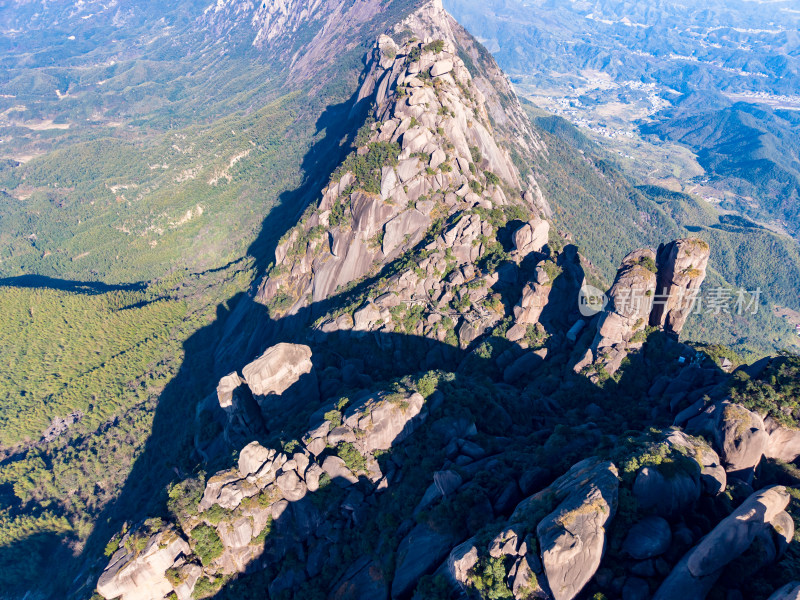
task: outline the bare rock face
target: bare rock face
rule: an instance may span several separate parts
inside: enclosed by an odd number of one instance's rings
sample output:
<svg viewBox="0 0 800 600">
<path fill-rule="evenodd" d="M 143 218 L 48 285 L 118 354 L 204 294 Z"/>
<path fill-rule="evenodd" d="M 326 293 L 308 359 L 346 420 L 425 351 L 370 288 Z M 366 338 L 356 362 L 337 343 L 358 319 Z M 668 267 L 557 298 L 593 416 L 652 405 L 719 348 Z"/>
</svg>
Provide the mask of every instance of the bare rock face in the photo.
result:
<svg viewBox="0 0 800 600">
<path fill-rule="evenodd" d="M 659 247 L 656 260 L 658 270 L 657 299 L 650 317 L 650 324 L 678 336 L 694 305 L 694 299 L 705 277 L 711 249 L 706 242 L 695 238 L 678 239 Z"/>
<path fill-rule="evenodd" d="M 764 421 L 765 428 L 768 434 L 768 442 L 764 454 L 765 457 L 780 460 L 786 462 L 794 462 L 800 455 L 800 430 L 782 426 L 777 421 L 768 416 Z"/>
<path fill-rule="evenodd" d="M 612 517 L 616 509 L 617 491 L 616 472 L 613 481 L 603 473 L 602 479 L 590 480 L 589 484 L 574 491 L 549 515 L 538 525 L 537 532 L 542 554 L 542 561 L 548 584 L 556 600 L 570 600 L 576 596 L 591 578 L 599 566 L 605 547 L 605 527 Z M 607 472 L 611 474 L 612 466 L 606 465 Z"/>
<path fill-rule="evenodd" d="M 544 571 L 548 585 L 555 600 L 569 600 L 574 599 L 593 576 L 599 566 L 605 549 L 606 527 L 616 511 L 618 486 L 617 468 L 611 463 L 592 458 L 577 463 L 565 474 L 548 487 L 520 503 L 508 521 L 514 523 L 525 522 L 531 514 L 541 510 L 555 500 L 556 508 L 545 517 L 536 528 Z"/>
<path fill-rule="evenodd" d="M 245 366 L 242 370 L 245 381 L 265 414 L 276 407 L 291 408 L 300 403 L 317 401 L 319 396 L 316 373 L 311 362 L 311 349 L 307 346 L 298 344 L 280 343 L 266 350 L 259 358 Z"/>
<path fill-rule="evenodd" d="M 755 538 L 763 532 L 772 530 L 775 519 L 780 519 L 791 497 L 783 486 L 774 486 L 755 493 L 724 519 L 681 560 L 662 584 L 655 595 L 653 600 L 665 600 L 677 598 L 694 598 L 702 600 L 710 590 L 725 566 L 748 550 Z"/>
<path fill-rule="evenodd" d="M 727 473 L 749 482 L 752 478 L 755 467 L 759 464 L 768 447 L 769 437 L 763 420 L 759 415 L 729 401 L 721 401 L 710 406 L 700 415 L 690 420 L 687 425 L 687 432 L 700 434 L 712 440 Z"/>
<path fill-rule="evenodd" d="M 636 335 L 642 333 L 647 325 L 653 304 L 653 297 L 656 289 L 655 254 L 650 248 L 635 250 L 624 258 L 608 295 L 609 301 L 605 311 L 601 314 L 597 323 L 597 332 L 586 357 L 575 369 L 580 369 L 592 363 L 603 369 L 610 375 L 616 372 L 627 355 L 629 346 L 636 341 Z"/>
<path fill-rule="evenodd" d="M 540 252 L 548 242 L 550 226 L 548 222 L 538 217 L 531 220 L 516 231 L 513 235 L 514 251 L 518 259 L 522 259 L 532 252 Z"/>
<path fill-rule="evenodd" d="M 165 575 L 166 570 L 171 567 L 179 556 L 190 553 L 189 545 L 173 528 L 155 534 L 149 539 L 145 548 L 140 552 L 130 551 L 123 547 L 116 552 L 98 581 L 97 590 L 102 596 L 108 599 L 120 598 L 122 600 L 149 600 L 162 598 L 174 590 Z"/>
<path fill-rule="evenodd" d="M 345 414 L 344 425 L 355 431 L 356 447 L 363 453 L 371 453 L 377 450 L 388 450 L 392 445 L 400 442 L 412 433 L 417 424 L 423 420 L 425 415 L 421 413 L 425 400 L 419 393 L 418 393 L 370 397 L 349 409 Z"/>
</svg>

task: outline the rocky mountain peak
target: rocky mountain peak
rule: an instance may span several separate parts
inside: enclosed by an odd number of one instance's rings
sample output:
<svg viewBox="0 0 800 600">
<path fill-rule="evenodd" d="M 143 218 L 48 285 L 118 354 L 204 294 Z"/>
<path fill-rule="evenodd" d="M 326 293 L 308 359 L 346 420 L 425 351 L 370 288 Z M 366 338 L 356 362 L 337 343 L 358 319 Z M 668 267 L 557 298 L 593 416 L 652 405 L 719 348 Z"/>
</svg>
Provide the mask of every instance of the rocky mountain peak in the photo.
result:
<svg viewBox="0 0 800 600">
<path fill-rule="evenodd" d="M 686 300 L 705 279 L 709 245 L 690 238 L 632 252 L 623 259 L 603 311 L 591 317 L 578 313 L 578 296 L 591 274 L 590 266 L 548 220 L 547 203 L 525 166 L 547 151 L 527 125 L 505 77 L 435 0 L 411 14 L 373 43 L 351 117 L 368 113 L 347 155 L 314 202 L 277 245 L 274 262 L 255 297 L 268 308 L 272 330 L 265 336 L 263 353 L 225 376 L 198 408 L 196 450 L 226 468 L 180 481 L 169 489 L 169 521 L 150 520 L 122 532 L 97 589 L 106 598 L 208 597 L 228 587 L 255 585 L 269 598 L 316 597 L 367 599 L 450 598 L 454 592 L 475 596 L 574 600 L 588 589 L 621 597 L 704 597 L 718 577 L 758 552 L 759 567 L 782 555 L 794 531 L 783 486 L 752 490 L 753 473 L 763 456 L 794 460 L 800 455 L 800 433 L 730 400 L 727 374 L 710 366 L 680 366 L 699 355 L 677 339 L 691 308 Z M 722 518 L 729 477 L 739 479 L 741 506 Z M 635 377 L 634 397 L 621 409 L 619 377 Z M 630 436 L 630 420 L 643 413 L 657 425 Z M 691 522 L 694 507 L 713 505 L 712 518 Z M 625 577 L 601 566 L 610 553 Z M 646 337 L 652 333 L 659 339 L 650 353 Z"/>
<path fill-rule="evenodd" d="M 380 35 L 373 48 L 355 106 L 366 103 L 370 107 L 367 121 L 357 134 L 353 151 L 336 171 L 317 205 L 308 209 L 300 223 L 287 234 L 276 249 L 275 265 L 260 287 L 257 298 L 271 309 L 273 316 L 294 315 L 311 305 L 319 330 L 394 331 L 398 328 L 442 341 L 455 334 L 462 348 L 504 317 L 505 309 L 494 287 L 500 278 L 494 268 L 506 253 L 519 263 L 530 253 L 541 251 L 548 239 L 549 224 L 539 216 L 538 190 L 533 179 L 523 180 L 509 150 L 515 146 L 498 140 L 524 139 L 527 156 L 536 138 L 497 124 L 486 96 L 460 56 L 469 56 L 459 45 L 459 28 L 437 2 L 431 2 L 397 25 L 392 35 Z M 368 290 L 358 305 L 321 312 L 324 302 L 355 282 L 366 278 Z M 407 267 L 371 282 L 401 255 L 407 258 Z M 517 230 L 505 249 L 497 240 L 497 230 L 512 227 Z M 519 107 L 514 99 L 500 121 L 509 124 Z M 488 97 L 498 96 L 494 87 Z"/>
</svg>

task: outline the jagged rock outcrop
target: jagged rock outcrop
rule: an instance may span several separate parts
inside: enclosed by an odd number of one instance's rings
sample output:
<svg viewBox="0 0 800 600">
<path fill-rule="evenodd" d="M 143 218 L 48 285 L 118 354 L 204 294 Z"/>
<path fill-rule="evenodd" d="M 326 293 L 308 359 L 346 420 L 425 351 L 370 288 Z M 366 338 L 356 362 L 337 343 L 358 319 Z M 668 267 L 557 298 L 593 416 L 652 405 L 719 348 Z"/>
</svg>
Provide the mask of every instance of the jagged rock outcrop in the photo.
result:
<svg viewBox="0 0 800 600">
<path fill-rule="evenodd" d="M 695 303 L 697 293 L 705 277 L 710 253 L 708 242 L 693 238 L 676 240 L 666 245 L 660 246 L 657 253 L 656 262 L 658 270 L 658 279 L 656 291 L 656 302 L 650 317 L 650 325 L 663 328 L 666 332 L 678 335 L 682 329 Z"/>
<path fill-rule="evenodd" d="M 344 287 L 414 249 L 412 265 L 370 288 L 367 302 L 319 320 L 317 329 L 324 333 L 347 330 L 358 332 L 403 330 L 439 341 L 452 340 L 465 348 L 503 318 L 500 297 L 493 289 L 498 280 L 491 258 L 502 250 L 494 240 L 497 228 L 512 215 L 524 215 L 528 221 L 518 228 L 508 255 L 520 260 L 545 245 L 550 225 L 539 217 L 521 189 L 522 183 L 508 151 L 498 146 L 488 110 L 497 115 L 460 58 L 453 42 L 456 26 L 435 2 L 398 27 L 398 40 L 407 26 L 438 32 L 439 38 L 421 35 L 415 40 L 400 42 L 386 35 L 380 37 L 373 51 L 367 75 L 359 93 L 359 101 L 371 102 L 373 123 L 359 133 L 357 150 L 347 159 L 324 190 L 318 206 L 277 245 L 275 267 L 259 288 L 258 298 L 277 314 L 294 314 L 310 302 L 323 302 Z"/>
<path fill-rule="evenodd" d="M 636 250 L 624 258 L 608 295 L 607 305 L 597 320 L 597 332 L 590 348 L 574 368 L 577 373 L 587 369 L 592 380 L 599 381 L 601 374 L 614 375 L 631 349 L 640 347 L 645 338 L 646 326 L 658 327 L 671 334 L 678 335 L 695 304 L 695 298 L 705 277 L 709 254 L 709 245 L 700 239 L 688 238 L 674 241 L 659 247 L 657 253 L 648 248 Z"/>
<path fill-rule="evenodd" d="M 784 487 L 776 486 L 755 493 L 727 517 L 720 522 L 709 534 L 682 559 L 659 588 L 653 600 L 664 600 L 676 598 L 704 598 L 721 574 L 724 567 L 744 553 L 762 532 L 770 532 L 774 530 L 773 524 L 778 518 L 783 522 L 782 516 L 789 501 L 789 496 Z"/>
<path fill-rule="evenodd" d="M 520 228 L 513 234 L 514 253 L 516 260 L 522 260 L 532 252 L 540 252 L 548 242 L 549 236 L 550 226 L 548 222 L 540 218 L 536 218 L 531 220 Z"/>
<path fill-rule="evenodd" d="M 619 369 L 631 345 L 643 341 L 636 336 L 642 336 L 648 322 L 653 303 L 653 296 L 656 288 L 655 253 L 650 249 L 640 249 L 629 254 L 624 258 L 608 295 L 608 304 L 597 321 L 597 332 L 590 348 L 581 362 L 575 367 L 578 372 L 592 363 L 596 369 L 602 369 L 609 374 L 613 374 Z"/>
<path fill-rule="evenodd" d="M 538 266 L 535 272 L 535 277 L 533 281 L 527 283 L 523 288 L 521 297 L 513 310 L 514 324 L 507 333 L 507 338 L 511 341 L 518 341 L 526 335 L 529 327 L 538 323 L 543 311 L 548 303 L 553 284 L 547 272 L 542 266 Z"/>
<path fill-rule="evenodd" d="M 97 585 L 98 592 L 106 598 L 119 598 L 123 600 L 144 600 L 159 599 L 174 591 L 172 585 L 166 576 L 167 569 L 171 567 L 179 557 L 190 553 L 189 544 L 174 529 L 170 528 L 148 537 L 135 536 L 130 533 L 122 539 L 121 547 L 115 552 L 100 578 Z"/>
<path fill-rule="evenodd" d="M 708 247 L 696 240 L 677 240 L 658 250 L 640 249 L 626 256 L 611 289 L 605 314 L 578 319 L 577 289 L 594 274 L 563 232 L 550 239 L 547 203 L 535 182 L 515 167 L 544 151 L 500 71 L 482 66 L 490 61 L 434 1 L 411 15 L 373 45 L 352 117 L 359 119 L 368 105 L 370 118 L 356 136 L 353 150 L 297 224 L 277 245 L 274 265 L 256 293 L 269 310 L 271 331 L 257 343 L 279 343 L 237 372 L 225 376 L 204 403 L 215 405 L 215 426 L 227 419 L 224 435 L 216 434 L 217 461 L 241 447 L 236 464 L 207 478 L 188 479 L 185 498 L 201 498 L 175 513 L 174 531 L 184 543 L 163 557 L 155 569 L 141 567 L 152 597 L 190 598 L 199 580 L 211 586 L 267 568 L 269 596 L 323 591 L 331 598 L 422 598 L 423 589 L 454 582 L 472 594 L 480 577 L 515 598 L 569 600 L 600 590 L 609 597 L 645 598 L 672 571 L 666 590 L 699 590 L 720 573 L 695 566 L 738 556 L 757 568 L 781 555 L 793 532 L 792 518 L 765 495 L 761 504 L 775 506 L 767 528 L 752 511 L 722 522 L 716 539 L 734 539 L 730 556 L 703 550 L 704 538 L 748 484 L 728 481 L 728 472 L 750 463 L 750 420 L 716 420 L 702 411 L 723 398 L 726 376 L 694 364 L 683 369 L 641 352 L 642 376 L 641 396 L 632 403 L 621 386 L 620 407 L 597 386 L 575 379 L 572 366 L 595 335 L 581 369 L 594 366 L 593 383 L 618 370 L 626 355 L 642 346 L 648 324 L 679 334 L 689 308 L 683 300 L 667 302 L 655 317 L 659 291 L 684 297 L 697 289 L 705 273 Z M 706 419 L 716 451 L 702 440 L 677 430 L 635 437 L 628 431 L 651 419 L 663 432 L 679 409 L 685 419 Z M 297 3 L 263 7 L 265 36 L 272 41 L 306 22 Z M 794 453 L 794 432 L 769 421 L 761 425 L 767 440 L 761 454 L 783 458 Z M 128 588 L 115 563 L 109 566 L 107 594 Z M 347 6 L 333 18 L 325 5 L 318 15 L 322 24 L 347 17 Z M 665 353 L 688 350 L 673 336 L 665 336 Z M 674 565 L 692 544 L 699 559 Z M 619 532 L 609 529 L 618 510 L 624 513 Z M 136 553 L 122 565 L 138 565 Z"/>
</svg>

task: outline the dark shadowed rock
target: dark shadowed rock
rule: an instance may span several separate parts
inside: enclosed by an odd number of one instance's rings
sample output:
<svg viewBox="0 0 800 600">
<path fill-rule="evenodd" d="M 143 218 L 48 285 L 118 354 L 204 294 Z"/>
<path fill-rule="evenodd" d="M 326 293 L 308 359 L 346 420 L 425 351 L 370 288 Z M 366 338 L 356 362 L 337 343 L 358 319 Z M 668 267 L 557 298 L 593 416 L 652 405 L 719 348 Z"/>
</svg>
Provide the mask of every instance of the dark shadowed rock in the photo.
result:
<svg viewBox="0 0 800 600">
<path fill-rule="evenodd" d="M 391 598 L 398 598 L 412 591 L 420 577 L 433 571 L 444 559 L 450 551 L 455 541 L 451 534 L 434 531 L 426 525 L 419 524 L 403 539 L 398 548 L 397 555 L 397 566 L 391 588 Z"/>
<path fill-rule="evenodd" d="M 767 600 L 800 600 L 800 582 L 794 581 L 788 583 L 774 592 Z"/>
<path fill-rule="evenodd" d="M 748 550 L 754 539 L 761 533 L 773 529 L 771 523 L 783 512 L 791 497 L 783 486 L 774 486 L 760 491 L 752 495 L 727 517 L 723 520 L 691 550 L 687 553 L 662 584 L 654 597 L 654 600 L 671 600 L 675 598 L 704 598 L 720 575 L 724 567 Z"/>
<path fill-rule="evenodd" d="M 665 471 L 657 466 L 642 468 L 637 475 L 633 487 L 633 492 L 642 510 L 664 516 L 671 516 L 682 512 L 694 504 L 700 496 L 700 484 L 698 474 L 675 468 Z"/>
<path fill-rule="evenodd" d="M 337 600 L 385 600 L 389 598 L 389 585 L 379 564 L 363 556 L 350 566 L 340 580 L 334 585 L 331 596 Z"/>
<path fill-rule="evenodd" d="M 665 519 L 655 516 L 647 516 L 633 526 L 626 537 L 623 546 L 624 551 L 637 560 L 642 560 L 654 557 L 664 553 L 669 548 L 672 538 L 670 527 Z"/>
<path fill-rule="evenodd" d="M 622 592 L 622 600 L 648 600 L 650 597 L 650 592 L 649 587 L 646 581 L 637 577 L 630 577 L 626 579 Z"/>
</svg>

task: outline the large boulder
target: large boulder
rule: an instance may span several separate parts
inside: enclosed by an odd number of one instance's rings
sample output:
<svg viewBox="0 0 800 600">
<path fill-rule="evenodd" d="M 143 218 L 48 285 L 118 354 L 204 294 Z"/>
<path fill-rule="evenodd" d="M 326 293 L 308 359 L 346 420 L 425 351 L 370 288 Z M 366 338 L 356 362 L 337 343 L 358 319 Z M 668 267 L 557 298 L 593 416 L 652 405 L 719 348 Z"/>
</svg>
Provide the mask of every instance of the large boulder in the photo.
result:
<svg viewBox="0 0 800 600">
<path fill-rule="evenodd" d="M 238 459 L 238 468 L 242 477 L 246 477 L 257 472 L 267 461 L 272 459 L 276 454 L 275 450 L 267 449 L 256 441 L 253 441 L 241 450 Z"/>
<path fill-rule="evenodd" d="M 656 301 L 650 316 L 650 324 L 675 335 L 679 334 L 694 306 L 696 296 L 705 277 L 710 253 L 708 242 L 694 238 L 678 239 L 659 247 L 656 258 L 658 273 L 658 280 L 656 292 Z"/>
<path fill-rule="evenodd" d="M 757 466 L 768 447 L 769 437 L 763 420 L 759 415 L 738 404 L 725 400 L 713 404 L 702 413 L 687 423 L 686 432 L 702 435 L 713 442 L 727 473 L 743 480 L 750 481 Z"/>
<path fill-rule="evenodd" d="M 669 524 L 665 519 L 655 516 L 647 516 L 631 527 L 623 543 L 623 550 L 634 559 L 643 560 L 658 556 L 666 552 L 671 543 L 672 536 Z"/>
<path fill-rule="evenodd" d="M 397 551 L 397 566 L 391 588 L 391 594 L 392 598 L 402 597 L 411 592 L 416 585 L 420 577 L 433 571 L 444 559 L 450 551 L 455 540 L 450 532 L 438 532 L 423 524 L 419 524 L 402 540 Z"/>
<path fill-rule="evenodd" d="M 768 439 L 767 446 L 764 452 L 764 457 L 780 460 L 786 462 L 794 462 L 800 454 L 800 429 L 791 428 L 780 425 L 776 420 L 771 417 L 767 417 L 764 421 L 765 428 L 768 434 Z"/>
<path fill-rule="evenodd" d="M 538 217 L 534 217 L 513 233 L 514 251 L 519 259 L 523 258 L 532 252 L 540 252 L 548 242 L 550 226 L 548 222 Z"/>
<path fill-rule="evenodd" d="M 700 479 L 704 493 L 711 495 L 718 495 L 725 490 L 727 483 L 727 476 L 718 454 L 703 439 L 690 436 L 683 432 L 677 430 L 670 433 L 666 441 L 672 448 L 694 460 L 700 466 Z"/>
<path fill-rule="evenodd" d="M 174 591 L 172 586 L 165 574 L 167 569 L 171 567 L 179 556 L 190 554 L 189 544 L 173 528 L 151 535 L 143 551 L 129 550 L 123 546 L 115 552 L 99 579 L 97 586 L 98 593 L 107 599 L 134 600 L 146 600 L 159 599 Z"/>
<path fill-rule="evenodd" d="M 790 497 L 784 486 L 773 486 L 759 491 L 753 494 L 727 517 L 723 520 L 691 550 L 682 559 L 659 588 L 653 600 L 671 600 L 675 598 L 690 598 L 702 600 L 717 580 L 725 566 L 748 550 L 755 539 L 764 532 L 769 532 L 774 529 L 773 521 L 781 519 Z"/>
<path fill-rule="evenodd" d="M 575 598 L 596 572 L 604 552 L 606 539 L 606 527 L 614 515 L 617 507 L 618 484 L 617 469 L 612 463 L 592 458 L 577 463 L 565 474 L 548 487 L 520 503 L 515 510 L 509 521 L 513 523 L 524 523 L 554 504 L 555 508 L 541 520 L 536 528 L 545 576 L 555 600 L 569 600 Z"/>
<path fill-rule="evenodd" d="M 371 395 L 362 402 L 356 403 L 347 410 L 344 417 L 344 425 L 356 432 L 356 447 L 364 454 L 380 450 L 387 450 L 410 435 L 427 414 L 423 409 L 425 399 L 418 393 L 408 393 L 382 394 Z"/>
<path fill-rule="evenodd" d="M 658 451 L 663 458 L 659 461 L 653 461 L 639 470 L 634 481 L 633 492 L 640 508 L 644 511 L 665 517 L 671 517 L 681 514 L 694 505 L 703 492 L 713 495 L 719 495 L 725 489 L 727 482 L 726 474 L 720 463 L 720 458 L 716 453 L 703 439 L 690 436 L 680 431 L 674 430 L 659 442 Z"/>
<path fill-rule="evenodd" d="M 311 360 L 312 352 L 308 346 L 298 344 L 280 343 L 265 351 L 261 356 L 244 367 L 242 371 L 245 380 L 266 416 L 274 409 L 290 409 L 302 403 L 316 402 L 319 397 L 316 373 Z"/>
</svg>

